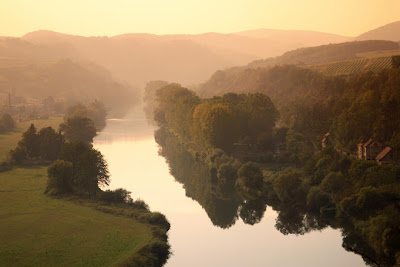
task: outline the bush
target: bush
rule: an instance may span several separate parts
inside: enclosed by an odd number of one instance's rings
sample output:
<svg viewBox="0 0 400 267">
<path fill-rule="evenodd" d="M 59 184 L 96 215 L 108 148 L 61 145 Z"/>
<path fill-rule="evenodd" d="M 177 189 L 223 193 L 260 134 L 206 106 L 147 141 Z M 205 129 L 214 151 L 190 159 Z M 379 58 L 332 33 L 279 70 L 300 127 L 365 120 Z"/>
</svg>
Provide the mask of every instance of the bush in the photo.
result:
<svg viewBox="0 0 400 267">
<path fill-rule="evenodd" d="M 162 226 L 164 228 L 168 230 L 170 229 L 170 224 L 166 218 L 162 213 L 156 212 L 152 212 L 147 218 L 147 220 L 150 224 Z"/>
<path fill-rule="evenodd" d="M 19 164 L 20 164 L 25 160 L 27 159 L 27 153 L 25 149 L 18 146 L 14 150 L 10 150 L 9 154 L 12 162 Z"/>
<path fill-rule="evenodd" d="M 149 211 L 149 207 L 143 200 L 139 199 L 136 200 L 130 203 L 133 207 L 139 209 Z"/>
<path fill-rule="evenodd" d="M 1 122 L 0 122 L 2 126 L 3 126 L 6 131 L 10 131 L 14 129 L 16 125 L 16 124 L 14 120 L 11 115 L 7 114 L 4 114 L 2 117 Z"/>
<path fill-rule="evenodd" d="M 47 187 L 44 194 L 54 195 L 58 195 L 72 192 L 72 186 L 73 168 L 72 163 L 61 160 L 57 160 L 52 164 L 48 167 L 48 182 Z"/>
<path fill-rule="evenodd" d="M 131 192 L 127 191 L 128 190 L 121 188 L 120 188 L 113 190 L 109 190 L 103 191 L 98 195 L 99 200 L 111 203 L 132 203 L 132 199 L 130 196 Z"/>
<path fill-rule="evenodd" d="M 154 256 L 155 255 L 157 257 L 159 266 L 163 266 L 167 261 L 170 255 L 170 246 L 168 243 L 156 240 L 150 244 L 150 250 Z"/>
</svg>

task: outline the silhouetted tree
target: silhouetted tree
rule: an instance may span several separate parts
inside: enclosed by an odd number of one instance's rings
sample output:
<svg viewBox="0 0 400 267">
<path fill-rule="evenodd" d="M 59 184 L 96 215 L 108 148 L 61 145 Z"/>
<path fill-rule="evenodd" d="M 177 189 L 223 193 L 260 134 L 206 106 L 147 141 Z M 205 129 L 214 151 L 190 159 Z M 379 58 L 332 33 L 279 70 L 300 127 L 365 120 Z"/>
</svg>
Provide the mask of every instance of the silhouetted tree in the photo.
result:
<svg viewBox="0 0 400 267">
<path fill-rule="evenodd" d="M 96 135 L 96 129 L 94 124 L 92 120 L 88 117 L 74 116 L 67 119 L 65 123 L 60 124 L 60 131 L 63 132 L 67 140 L 72 142 L 76 141 L 80 141 L 88 143 L 92 143 L 93 139 Z"/>
<path fill-rule="evenodd" d="M 56 195 L 68 193 L 72 192 L 73 167 L 72 163 L 61 160 L 57 160 L 50 165 L 47 170 L 48 174 L 48 180 L 47 187 L 45 193 L 51 195 Z"/>
</svg>

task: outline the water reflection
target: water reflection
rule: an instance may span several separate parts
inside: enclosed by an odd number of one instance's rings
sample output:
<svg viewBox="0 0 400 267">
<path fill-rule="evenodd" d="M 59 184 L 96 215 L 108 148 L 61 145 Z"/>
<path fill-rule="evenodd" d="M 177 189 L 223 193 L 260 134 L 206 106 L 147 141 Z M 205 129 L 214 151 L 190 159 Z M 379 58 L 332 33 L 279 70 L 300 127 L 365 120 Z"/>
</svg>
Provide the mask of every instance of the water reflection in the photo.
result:
<svg viewBox="0 0 400 267">
<path fill-rule="evenodd" d="M 195 160 L 183 152 L 174 153 L 179 150 L 170 145 L 168 162 L 158 154 L 159 148 L 154 141 L 153 128 L 149 126 L 137 127 L 141 117 L 134 113 L 122 121 L 109 121 L 104 132 L 95 138 L 95 146 L 104 154 L 110 168 L 112 188 L 124 187 L 131 191 L 133 198 L 143 198 L 153 210 L 163 212 L 171 223 L 169 239 L 174 254 L 168 262 L 166 267 L 185 266 L 354 266 L 366 266 L 358 255 L 346 252 L 341 246 L 342 239 L 340 231 L 327 228 L 322 231 L 312 231 L 304 235 L 298 236 L 290 234 L 284 235 L 275 229 L 279 224 L 288 233 L 306 233 L 310 227 L 304 227 L 304 220 L 311 224 L 310 220 L 294 212 L 275 212 L 280 207 L 269 202 L 273 207 L 266 207 L 265 203 L 243 199 L 227 186 L 219 186 L 213 182 L 207 170 L 197 165 Z M 349 244 L 354 244 L 353 239 L 349 239 Z"/>
<path fill-rule="evenodd" d="M 245 200 L 236 192 L 232 183 L 222 182 L 213 175 L 213 170 L 206 166 L 185 149 L 184 145 L 179 142 L 178 138 L 170 134 L 164 132 L 157 135 L 157 142 L 162 145 L 159 152 L 166 160 L 170 168 L 170 173 L 174 176 L 176 180 L 184 185 L 187 196 L 197 201 L 205 210 L 210 219 L 214 225 L 223 228 L 228 228 L 234 225 L 239 216 L 244 222 L 252 225 L 261 221 L 266 209 L 266 206 L 262 199 L 250 200 Z"/>
</svg>

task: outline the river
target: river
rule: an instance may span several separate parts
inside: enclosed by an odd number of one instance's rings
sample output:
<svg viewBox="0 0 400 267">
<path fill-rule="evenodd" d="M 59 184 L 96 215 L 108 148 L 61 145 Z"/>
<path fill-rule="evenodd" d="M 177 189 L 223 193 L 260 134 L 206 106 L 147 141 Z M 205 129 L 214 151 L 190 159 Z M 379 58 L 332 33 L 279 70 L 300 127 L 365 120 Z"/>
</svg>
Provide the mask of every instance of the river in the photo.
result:
<svg viewBox="0 0 400 267">
<path fill-rule="evenodd" d="M 141 111 L 133 111 L 124 119 L 108 119 L 106 128 L 94 139 L 94 146 L 101 151 L 108 163 L 111 176 L 110 189 L 123 187 L 132 192 L 132 197 L 143 199 L 150 207 L 152 211 L 158 211 L 165 214 L 171 225 L 169 233 L 169 240 L 173 254 L 165 266 L 169 267 L 178 266 L 323 266 L 365 266 L 364 262 L 361 257 L 342 248 L 342 236 L 340 231 L 328 227 L 320 231 L 312 231 L 303 235 L 284 235 L 275 228 L 277 213 L 268 206 L 260 223 L 253 225 L 246 224 L 239 218 L 233 226 L 227 229 L 214 226 L 206 212 L 196 201 L 186 196 L 184 187 L 170 174 L 169 167 L 164 158 L 158 155 L 158 146 L 154 139 L 154 127 L 148 125 Z"/>
</svg>

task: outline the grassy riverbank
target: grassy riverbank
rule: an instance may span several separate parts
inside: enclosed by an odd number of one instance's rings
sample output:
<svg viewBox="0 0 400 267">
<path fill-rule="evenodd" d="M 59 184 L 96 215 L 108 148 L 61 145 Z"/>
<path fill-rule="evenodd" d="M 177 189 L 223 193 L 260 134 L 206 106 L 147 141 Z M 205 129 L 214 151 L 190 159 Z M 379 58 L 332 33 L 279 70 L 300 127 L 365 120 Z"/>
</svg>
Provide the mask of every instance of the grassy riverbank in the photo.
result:
<svg viewBox="0 0 400 267">
<path fill-rule="evenodd" d="M 128 265 L 141 266 L 161 266 L 169 256 L 169 247 L 166 234 L 170 226 L 164 216 L 158 213 L 152 213 L 146 209 L 136 208 L 126 204 L 109 204 L 71 196 L 67 198 L 55 198 L 44 195 L 47 182 L 47 166 L 38 167 L 14 167 L 11 171 L 0 172 L 0 266 L 124 266 Z M 29 121 L 18 124 L 15 132 L 0 136 L 0 161 L 4 161 L 9 150 L 15 148 L 23 133 L 33 122 L 38 129 L 49 126 L 57 129 L 62 118 L 55 117 L 48 120 Z"/>
<path fill-rule="evenodd" d="M 108 266 L 118 263 L 122 263 L 133 258 L 138 251 L 153 241 L 153 234 L 155 226 L 126 217 L 102 212 L 93 208 L 70 201 L 48 197 L 43 194 L 47 178 L 45 166 L 38 168 L 16 168 L 11 171 L 0 173 L 0 225 L 0 266 L 21 266 L 32 265 L 51 266 L 70 265 L 93 266 Z"/>
</svg>

